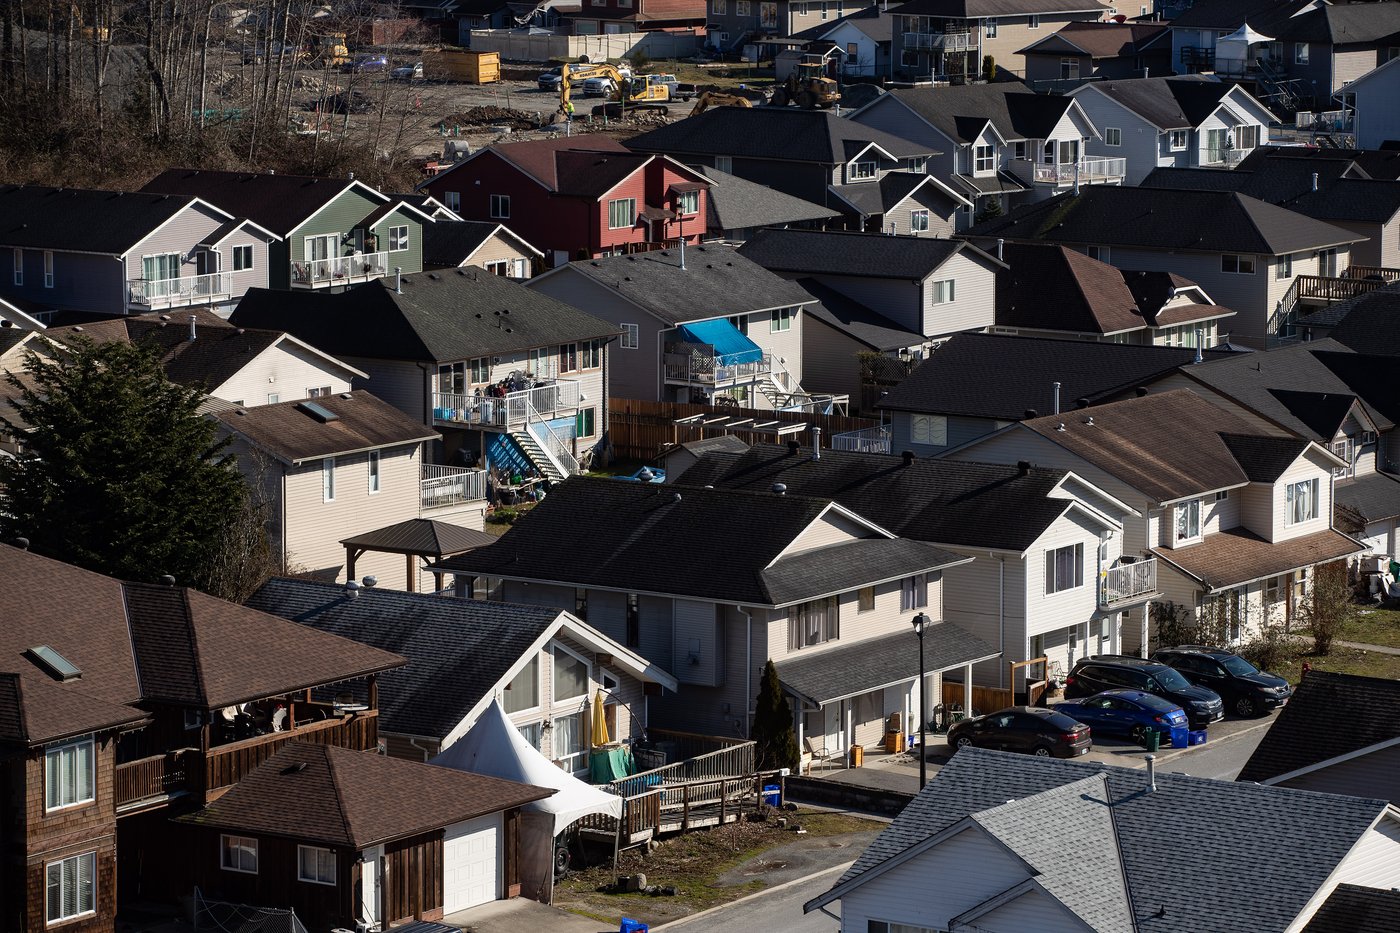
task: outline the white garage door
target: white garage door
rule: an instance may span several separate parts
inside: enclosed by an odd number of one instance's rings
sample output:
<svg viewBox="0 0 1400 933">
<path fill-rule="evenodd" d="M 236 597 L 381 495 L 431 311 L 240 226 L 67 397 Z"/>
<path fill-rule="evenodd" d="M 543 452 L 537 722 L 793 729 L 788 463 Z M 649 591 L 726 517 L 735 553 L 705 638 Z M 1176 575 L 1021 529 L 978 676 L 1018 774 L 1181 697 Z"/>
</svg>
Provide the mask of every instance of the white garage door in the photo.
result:
<svg viewBox="0 0 1400 933">
<path fill-rule="evenodd" d="M 444 841 L 444 912 L 450 913 L 496 900 L 501 889 L 500 871 L 502 841 L 499 814 L 455 824 L 446 829 Z"/>
</svg>

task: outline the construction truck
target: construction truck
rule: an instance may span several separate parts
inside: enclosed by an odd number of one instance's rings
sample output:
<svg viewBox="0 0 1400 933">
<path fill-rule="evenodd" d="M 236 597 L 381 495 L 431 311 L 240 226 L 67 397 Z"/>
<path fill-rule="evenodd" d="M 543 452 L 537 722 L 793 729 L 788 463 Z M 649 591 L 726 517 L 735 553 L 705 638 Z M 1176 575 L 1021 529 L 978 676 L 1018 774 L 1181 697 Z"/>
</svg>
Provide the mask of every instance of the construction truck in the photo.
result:
<svg viewBox="0 0 1400 933">
<path fill-rule="evenodd" d="M 666 116 L 670 99 L 669 87 L 666 83 L 649 81 L 647 76 L 624 75 L 619 69 L 608 63 L 589 64 L 578 70 L 562 69 L 560 77 L 560 104 L 558 114 L 567 116 L 573 113 L 572 92 L 575 85 L 581 85 L 590 78 L 606 78 L 612 80 L 614 98 L 607 103 L 593 108 L 593 115 L 615 118 L 636 110 L 654 110 Z"/>
<path fill-rule="evenodd" d="M 310 36 L 306 49 L 306 56 L 309 62 L 319 67 L 340 68 L 348 64 L 351 60 L 347 44 L 347 35 L 343 32 L 331 32 L 322 34 L 314 33 Z"/>
<path fill-rule="evenodd" d="M 700 95 L 691 114 L 697 115 L 712 107 L 728 107 L 751 108 L 753 103 L 747 98 L 737 95 L 711 91 L 708 91 Z"/>
<path fill-rule="evenodd" d="M 821 62 L 803 62 L 795 65 L 785 81 L 775 89 L 769 102 L 772 106 L 786 106 L 793 103 L 805 109 L 830 108 L 840 101 L 841 97 L 834 80 L 825 76 Z"/>
</svg>

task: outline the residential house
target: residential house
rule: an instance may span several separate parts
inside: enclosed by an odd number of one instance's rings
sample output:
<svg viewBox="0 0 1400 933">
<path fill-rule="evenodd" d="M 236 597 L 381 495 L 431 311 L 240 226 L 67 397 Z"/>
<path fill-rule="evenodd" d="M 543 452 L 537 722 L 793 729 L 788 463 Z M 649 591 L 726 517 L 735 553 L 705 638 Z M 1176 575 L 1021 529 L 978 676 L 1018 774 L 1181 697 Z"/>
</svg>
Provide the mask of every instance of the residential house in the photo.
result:
<svg viewBox="0 0 1400 933">
<path fill-rule="evenodd" d="M 1400 734 L 1394 714 L 1400 706 L 1400 681 L 1315 670 L 1306 672 L 1286 707 L 1268 730 L 1239 774 L 1238 781 L 1327 793 L 1352 795 L 1371 794 L 1386 798 L 1395 806 L 1400 799 Z"/>
<path fill-rule="evenodd" d="M 892 451 L 912 450 L 919 456 L 934 456 L 1002 429 L 1018 421 L 1127 398 L 1140 391 L 1151 391 L 1156 383 L 1195 359 L 1195 349 L 1062 340 L 1018 336 L 965 333 L 951 337 L 878 402 L 880 411 L 888 412 Z M 1207 351 L 1207 358 L 1220 351 Z"/>
<path fill-rule="evenodd" d="M 441 920 L 445 915 L 504 898 L 519 890 L 520 807 L 553 794 L 554 790 L 451 769 L 323 745 L 298 742 L 287 745 L 251 771 L 236 786 L 205 809 L 182 818 L 193 838 L 182 854 L 191 861 L 195 884 L 204 897 L 237 904 L 267 905 L 290 911 L 310 929 L 370 925 L 385 927 L 404 920 Z"/>
<path fill-rule="evenodd" d="M 1351 82 L 1394 57 L 1400 33 L 1400 4 L 1389 1 L 1315 4 L 1308 0 L 1200 0 L 1171 21 L 1174 60 L 1180 72 L 1208 71 L 1256 85 L 1284 113 L 1299 110 L 1334 110 L 1333 99 Z"/>
<path fill-rule="evenodd" d="M 758 184 L 708 166 L 697 166 L 696 170 L 709 182 L 707 205 L 707 238 L 741 243 L 759 229 L 770 227 L 786 228 L 791 226 L 820 229 L 842 216 L 839 211 L 786 194 L 765 185 Z"/>
<path fill-rule="evenodd" d="M 805 309 L 813 300 L 807 292 L 725 246 L 708 244 L 680 252 L 671 250 L 569 263 L 531 281 L 528 288 L 574 306 L 622 331 L 616 352 L 610 356 L 609 391 L 613 397 L 686 402 L 723 396 L 743 405 L 768 408 L 788 406 L 808 397 L 803 387 Z"/>
<path fill-rule="evenodd" d="M 430 194 L 422 193 L 391 193 L 388 197 L 418 210 L 435 222 L 442 221 L 455 222 L 463 220 L 456 212 Z"/>
<path fill-rule="evenodd" d="M 1338 158 L 1291 157 L 1290 148 L 1259 147 L 1234 170 L 1158 168 L 1152 171 L 1141 183 L 1147 187 L 1236 191 L 1334 225 L 1367 238 L 1352 245 L 1349 258 L 1351 266 L 1400 268 L 1400 179 L 1371 178 L 1345 150 L 1337 151 Z"/>
<path fill-rule="evenodd" d="M 1007 209 L 1011 203 L 1040 200 L 1081 185 L 1120 183 L 1125 170 L 1121 159 L 1085 158 L 1085 144 L 1099 133 L 1073 98 L 1035 94 L 1022 84 L 997 83 L 954 87 L 923 87 L 894 90 L 879 97 L 851 116 L 859 124 L 903 136 L 940 153 L 928 161 L 928 172 L 968 200 L 957 219 L 957 230 L 964 230 L 987 211 Z"/>
<path fill-rule="evenodd" d="M 142 192 L 193 196 L 229 211 L 236 210 L 280 238 L 268 249 L 266 287 L 278 289 L 329 289 L 370 281 L 400 272 L 413 274 L 422 270 L 422 225 L 433 222 L 430 215 L 403 200 L 396 200 L 355 179 L 335 179 L 307 176 L 184 169 L 169 169 L 148 182 Z"/>
<path fill-rule="evenodd" d="M 666 154 L 690 165 L 710 167 L 843 213 L 849 227 L 882 229 L 885 214 L 911 198 L 936 215 L 945 216 L 962 204 L 947 188 L 920 182 L 933 149 L 854 122 L 827 110 L 810 110 L 794 107 L 720 107 L 628 139 L 627 146 L 638 152 Z"/>
<path fill-rule="evenodd" d="M 1003 247 L 1004 268 L 999 270 L 996 292 L 996 318 L 993 332 L 1039 337 L 1162 346 L 1216 346 L 1228 331 L 1235 312 L 1215 304 L 1199 285 L 1181 276 L 1165 272 L 1126 272 L 1078 251 L 1060 245 L 1017 243 Z"/>
<path fill-rule="evenodd" d="M 228 306 L 249 288 L 268 285 L 268 251 L 279 242 L 279 236 L 196 195 L 178 197 L 126 192 L 9 185 L 0 187 L 0 261 L 6 273 L 0 278 L 0 296 L 41 318 L 51 311 L 87 312 L 100 317 L 190 306 Z"/>
<path fill-rule="evenodd" d="M 1266 624 L 1287 624 L 1298 617 L 1300 603 L 1310 596 L 1314 568 L 1365 552 L 1364 544 L 1334 529 L 1332 471 L 1345 462 L 1315 442 L 1267 433 L 1188 390 L 1176 390 L 1024 421 L 949 452 L 950 458 L 983 462 L 1028 462 L 1071 470 L 1129 506 L 1137 514 L 1124 521 L 1124 557 L 1157 559 L 1157 586 L 1164 598 L 1124 627 L 1123 646 L 1130 652 L 1144 654 L 1158 646 L 1151 622 L 1164 615 L 1201 623 L 1221 642 L 1235 645 L 1251 638 Z"/>
<path fill-rule="evenodd" d="M 1351 246 L 1363 238 L 1340 227 L 1234 192 L 1095 186 L 1036 204 L 1022 206 L 1003 217 L 983 221 L 965 234 L 977 242 L 1045 242 L 1071 247 L 1124 270 L 1174 273 L 1196 283 L 1219 303 L 1238 312 L 1229 325 L 1231 340 L 1258 348 L 1294 320 L 1284 301 L 1300 275 L 1333 276 L 1348 264 Z"/>
<path fill-rule="evenodd" d="M 830 450 L 813 457 L 793 443 L 788 446 L 756 445 L 705 480 L 716 487 L 761 492 L 782 483 L 788 495 L 829 498 L 903 538 L 927 542 L 976 560 L 943 571 L 944 613 L 981 640 L 1000 649 L 1001 657 L 974 668 L 974 683 L 999 691 L 1000 705 L 1037 701 L 1027 681 L 1045 681 L 1043 667 L 1010 666 L 1045 656 L 1052 667 L 1066 673 L 1079 657 L 1120 650 L 1121 614 L 1157 597 L 1154 560 L 1122 563 L 1123 521 L 1130 509 L 1068 470 L 916 458 L 911 451 L 898 456 Z M 694 484 L 685 474 L 679 482 Z"/>
<path fill-rule="evenodd" d="M 1199 76 L 1137 78 L 1092 82 L 1070 92 L 1100 131 L 1100 138 L 1087 142 L 1088 152 L 1094 156 L 1120 158 L 1126 161 L 1125 184 L 1138 185 L 1155 167 L 1234 167 L 1256 148 L 1270 143 L 1270 124 L 1277 118 L 1266 106 L 1240 86 Z"/>
<path fill-rule="evenodd" d="M 176 585 L 125 583 L 2 544 L 0 566 L 8 582 L 0 591 L 0 654 L 4 659 L 0 682 L 0 790 L 8 804 L 0 812 L 0 924 L 7 930 L 40 930 L 62 925 L 77 930 L 111 931 L 120 905 L 187 895 L 193 882 L 185 856 L 189 840 L 167 817 L 200 807 L 240 781 L 253 766 L 289 742 L 304 738 L 357 751 L 376 748 L 376 677 L 404 663 L 400 656 L 312 630 Z M 307 689 L 365 679 L 367 702 L 350 709 L 305 700 Z"/>
<path fill-rule="evenodd" d="M 503 223 L 487 221 L 434 222 L 423 229 L 423 265 L 428 270 L 475 266 L 496 274 L 519 280 L 528 278 L 544 266 L 544 254 L 508 229 Z"/>
<path fill-rule="evenodd" d="M 848 12 L 876 6 L 873 0 L 708 0 L 705 16 L 707 44 L 722 51 L 742 53 L 746 59 L 753 61 L 770 59 L 789 44 L 778 41 L 842 19 Z"/>
<path fill-rule="evenodd" d="M 1101 22 L 1078 21 L 1067 23 L 1054 33 L 1037 39 L 1019 51 L 1025 62 L 1024 80 L 1033 87 L 1067 91 L 1089 81 L 1117 80 L 1141 77 L 1159 77 L 1173 74 L 1170 27 L 1164 22 Z"/>
<path fill-rule="evenodd" d="M 1357 146 L 1371 150 L 1393 148 L 1395 143 L 1400 141 L 1400 119 L 1397 115 L 1400 98 L 1400 68 L 1391 65 L 1397 56 L 1392 55 L 1390 60 L 1357 78 L 1346 86 L 1345 92 L 1352 102 L 1353 114 L 1353 133 Z"/>
<path fill-rule="evenodd" d="M 481 149 L 421 185 L 468 220 L 506 223 L 512 231 L 543 251 L 551 267 L 576 259 L 659 248 L 684 239 L 698 243 L 704 234 L 708 182 L 689 168 L 664 155 L 638 155 L 610 137 L 598 134 L 501 144 Z"/>
<path fill-rule="evenodd" d="M 1017 52 L 1043 34 L 1051 34 L 1070 21 L 1100 21 L 1110 8 L 1093 0 L 911 0 L 890 12 L 895 19 L 893 49 L 896 78 L 907 80 L 970 82 L 984 74 L 987 57 L 999 70 L 1020 73 L 1025 67 Z"/>
<path fill-rule="evenodd" d="M 1400 892 L 1351 884 L 1339 884 L 1303 930 L 1303 933 L 1386 933 L 1388 927 L 1393 925 L 1394 917 L 1400 914 Z"/>
<path fill-rule="evenodd" d="M 430 453 L 424 479 L 474 483 L 480 480 L 456 479 L 483 465 L 556 479 L 575 471 L 606 431 L 607 343 L 619 332 L 617 327 L 501 276 L 464 268 L 372 283 L 340 294 L 296 294 L 257 291 L 247 295 L 231 319 L 237 326 L 281 326 L 370 374 L 355 387 L 372 386 L 375 395 L 442 435 Z"/>
<path fill-rule="evenodd" d="M 1154 768 L 1132 769 L 1084 761 L 1059 761 L 975 748 L 961 750 L 826 892 L 803 905 L 810 912 L 839 900 L 842 933 L 927 929 L 1007 931 L 1046 929 L 1188 933 L 1208 929 L 1282 933 L 1302 928 L 1342 883 L 1390 888 L 1400 874 L 1400 861 L 1395 854 L 1400 812 L 1384 801 L 1218 781 Z M 1239 825 L 1278 827 L 1308 841 L 1306 846 L 1283 846 L 1270 865 L 1271 884 L 1247 885 L 1227 896 L 1205 899 L 1199 896 L 1258 869 L 1258 844 Z M 1096 857 L 1092 881 L 1086 879 L 1083 861 L 1064 857 L 1067 851 Z"/>
<path fill-rule="evenodd" d="M 572 35 L 593 35 L 615 33 L 635 33 L 658 31 L 687 35 L 702 34 L 706 23 L 706 0 L 586 0 L 577 11 L 566 14 L 562 17 L 564 25 Z"/>
<path fill-rule="evenodd" d="M 846 78 L 864 78 L 887 77 L 891 75 L 893 65 L 892 50 L 894 18 L 887 9 L 872 5 L 828 22 L 822 22 L 803 31 L 797 38 L 809 37 L 814 41 L 832 43 L 841 51 L 839 73 Z"/>
<path fill-rule="evenodd" d="M 889 715 L 898 713 L 905 724 L 919 707 L 917 652 L 912 650 L 909 619 L 922 610 L 931 622 L 924 635 L 929 689 L 937 702 L 937 672 L 960 669 L 967 678 L 973 664 L 996 657 L 997 651 L 943 616 L 942 572 L 969 559 L 931 545 L 897 537 L 831 500 L 766 493 L 576 478 L 563 483 L 495 545 L 441 562 L 437 569 L 455 574 L 464 592 L 469 578 L 487 578 L 492 596 L 510 601 L 573 608 L 586 601 L 588 623 L 648 658 L 680 681 L 677 695 L 653 698 L 650 714 L 654 723 L 695 732 L 749 736 L 763 665 L 772 659 L 786 689 L 799 699 L 793 709 L 799 742 L 813 758 L 841 754 L 850 746 L 882 742 Z"/>
</svg>

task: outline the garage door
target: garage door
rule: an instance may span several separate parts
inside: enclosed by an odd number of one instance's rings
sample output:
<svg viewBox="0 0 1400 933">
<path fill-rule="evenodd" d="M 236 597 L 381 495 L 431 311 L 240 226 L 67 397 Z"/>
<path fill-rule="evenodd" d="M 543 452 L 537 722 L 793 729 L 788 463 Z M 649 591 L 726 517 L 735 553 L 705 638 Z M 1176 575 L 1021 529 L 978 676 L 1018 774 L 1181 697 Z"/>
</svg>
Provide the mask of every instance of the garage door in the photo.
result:
<svg viewBox="0 0 1400 933">
<path fill-rule="evenodd" d="M 444 871 L 444 912 L 450 913 L 496 900 L 501 889 L 499 874 L 501 863 L 501 835 L 499 814 L 452 825 L 445 830 L 443 857 Z"/>
</svg>

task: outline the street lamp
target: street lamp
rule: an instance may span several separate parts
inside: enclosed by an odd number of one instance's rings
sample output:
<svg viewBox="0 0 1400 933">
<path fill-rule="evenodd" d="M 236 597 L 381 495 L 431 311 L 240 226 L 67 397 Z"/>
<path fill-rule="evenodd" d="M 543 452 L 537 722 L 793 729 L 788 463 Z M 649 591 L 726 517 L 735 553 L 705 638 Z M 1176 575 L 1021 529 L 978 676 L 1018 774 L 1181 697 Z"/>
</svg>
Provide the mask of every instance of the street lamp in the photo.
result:
<svg viewBox="0 0 1400 933">
<path fill-rule="evenodd" d="M 924 644 L 924 632 L 930 621 L 925 612 L 919 612 L 911 621 L 919 643 L 919 691 L 920 695 L 919 750 L 920 790 L 926 785 L 926 748 L 927 710 Z"/>
</svg>

